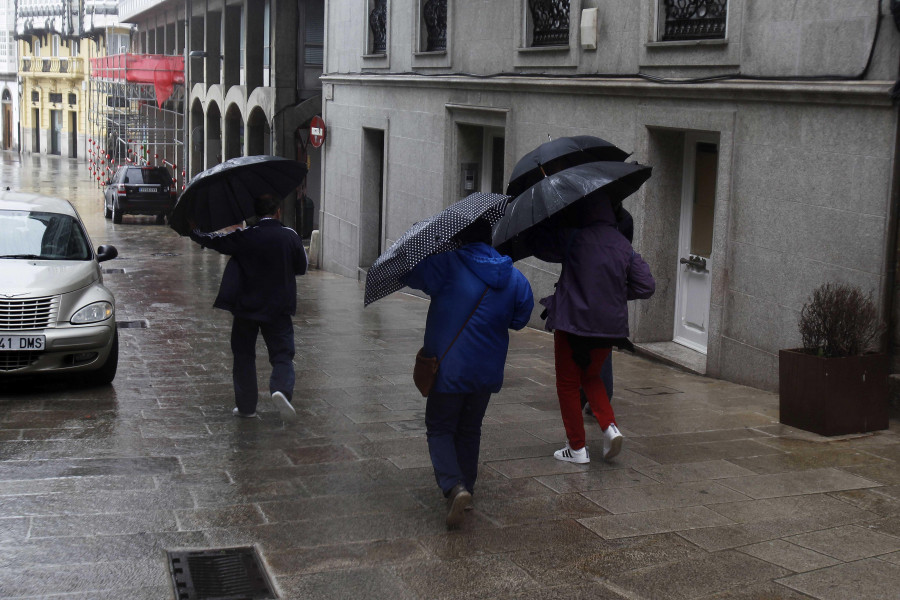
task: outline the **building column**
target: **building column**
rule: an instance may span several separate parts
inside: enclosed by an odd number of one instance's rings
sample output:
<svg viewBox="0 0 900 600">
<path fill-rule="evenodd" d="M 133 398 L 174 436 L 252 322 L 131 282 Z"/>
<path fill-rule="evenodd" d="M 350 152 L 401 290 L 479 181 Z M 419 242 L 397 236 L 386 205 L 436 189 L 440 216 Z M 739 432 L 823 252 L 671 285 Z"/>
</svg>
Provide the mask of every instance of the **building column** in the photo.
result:
<svg viewBox="0 0 900 600">
<path fill-rule="evenodd" d="M 263 53 L 264 35 L 263 31 L 264 19 L 264 11 L 259 8 L 259 0 L 244 0 L 243 7 L 245 18 L 245 58 L 244 62 L 245 76 L 245 83 L 248 97 L 257 88 L 263 85 Z"/>
<path fill-rule="evenodd" d="M 224 47 L 223 84 L 227 87 L 240 84 L 240 60 L 241 16 L 242 6 L 237 6 L 226 6 L 224 13 L 224 37 L 227 42 Z"/>
<path fill-rule="evenodd" d="M 205 26 L 206 30 L 205 49 L 206 53 L 205 66 L 205 80 L 208 89 L 209 85 L 219 84 L 221 80 L 221 63 L 220 58 L 222 50 L 221 39 L 222 12 L 209 11 L 206 15 L 206 21 Z"/>
</svg>

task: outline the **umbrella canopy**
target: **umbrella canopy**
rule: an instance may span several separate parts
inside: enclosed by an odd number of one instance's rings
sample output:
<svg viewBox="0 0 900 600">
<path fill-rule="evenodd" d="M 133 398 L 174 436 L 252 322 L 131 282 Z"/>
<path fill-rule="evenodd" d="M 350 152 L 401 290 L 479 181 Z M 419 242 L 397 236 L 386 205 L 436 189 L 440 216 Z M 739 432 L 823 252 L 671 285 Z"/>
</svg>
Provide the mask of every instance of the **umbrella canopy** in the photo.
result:
<svg viewBox="0 0 900 600">
<path fill-rule="evenodd" d="M 606 161 L 589 163 L 568 168 L 543 179 L 510 202 L 505 214 L 495 227 L 493 242 L 498 251 L 517 260 L 534 254 L 527 244 L 527 232 L 555 215 L 569 222 L 578 222 L 585 208 L 592 202 L 601 201 L 620 202 L 636 191 L 650 177 L 651 167 L 635 163 L 613 162 Z"/>
<path fill-rule="evenodd" d="M 545 177 L 569 167 L 596 161 L 623 161 L 630 155 L 607 141 L 595 136 L 581 135 L 580 136 L 564 137 L 546 142 L 525 155 L 519 160 L 512 171 L 506 193 L 514 197 L 520 195 L 533 185 Z"/>
<path fill-rule="evenodd" d="M 214 166 L 194 177 L 178 199 L 170 219 L 170 226 L 181 235 L 189 235 L 191 221 L 202 231 L 211 232 L 240 223 L 254 216 L 253 198 L 268 192 L 282 199 L 298 187 L 308 172 L 305 164 L 288 158 L 266 155 L 255 155 L 233 158 Z"/>
<path fill-rule="evenodd" d="M 501 217 L 509 197 L 501 194 L 475 193 L 451 205 L 439 213 L 416 223 L 393 243 L 391 247 L 380 256 L 368 270 L 365 283 L 364 306 L 403 288 L 402 278 L 427 256 L 456 249 L 461 245 L 454 237 L 478 219 L 485 219 L 493 226 Z"/>
</svg>

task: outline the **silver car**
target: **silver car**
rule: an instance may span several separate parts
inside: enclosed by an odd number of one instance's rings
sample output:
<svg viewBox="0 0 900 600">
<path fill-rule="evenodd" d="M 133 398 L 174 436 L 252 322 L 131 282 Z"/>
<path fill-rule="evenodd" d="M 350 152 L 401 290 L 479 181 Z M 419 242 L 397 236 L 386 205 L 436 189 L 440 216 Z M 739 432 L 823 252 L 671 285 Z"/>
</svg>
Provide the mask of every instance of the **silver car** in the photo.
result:
<svg viewBox="0 0 900 600">
<path fill-rule="evenodd" d="M 74 207 L 66 200 L 4 190 L 0 195 L 0 380 L 26 375 L 58 373 L 82 375 L 91 384 L 106 385 L 114 379 L 118 362 L 118 338 L 113 294 L 104 286 L 99 263 L 117 257 L 117 250 L 111 245 L 100 246 L 95 253 L 84 227 Z"/>
</svg>

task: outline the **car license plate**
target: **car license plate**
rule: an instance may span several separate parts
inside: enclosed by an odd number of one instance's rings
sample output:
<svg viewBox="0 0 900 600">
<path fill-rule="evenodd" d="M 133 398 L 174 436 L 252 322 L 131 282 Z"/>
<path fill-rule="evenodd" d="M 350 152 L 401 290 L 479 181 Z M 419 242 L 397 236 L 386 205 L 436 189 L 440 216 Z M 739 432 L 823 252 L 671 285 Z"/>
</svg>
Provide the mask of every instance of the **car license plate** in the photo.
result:
<svg viewBox="0 0 900 600">
<path fill-rule="evenodd" d="M 140 187 L 138 191 L 143 193 L 147 192 L 150 193 L 154 193 L 158 190 L 154 187 Z"/>
<path fill-rule="evenodd" d="M 7 335 L 5 336 L 0 336 L 0 351 L 42 351 L 45 347 L 45 335 Z"/>
</svg>

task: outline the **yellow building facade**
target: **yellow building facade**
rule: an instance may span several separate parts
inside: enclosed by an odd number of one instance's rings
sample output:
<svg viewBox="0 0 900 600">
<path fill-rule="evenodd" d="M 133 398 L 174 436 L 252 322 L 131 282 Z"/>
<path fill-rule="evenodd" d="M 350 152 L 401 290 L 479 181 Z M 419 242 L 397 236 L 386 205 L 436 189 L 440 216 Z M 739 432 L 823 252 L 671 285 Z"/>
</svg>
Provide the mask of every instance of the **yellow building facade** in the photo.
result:
<svg viewBox="0 0 900 600">
<path fill-rule="evenodd" d="M 108 29 L 105 34 L 77 39 L 65 38 L 57 34 L 33 35 L 19 40 L 19 59 L 18 72 L 21 89 L 20 122 L 22 139 L 21 150 L 26 153 L 52 154 L 68 157 L 84 157 L 86 153 L 86 136 L 89 111 L 97 107 L 90 106 L 91 97 L 89 93 L 90 59 L 107 55 L 107 37 L 127 38 L 129 29 Z"/>
</svg>

